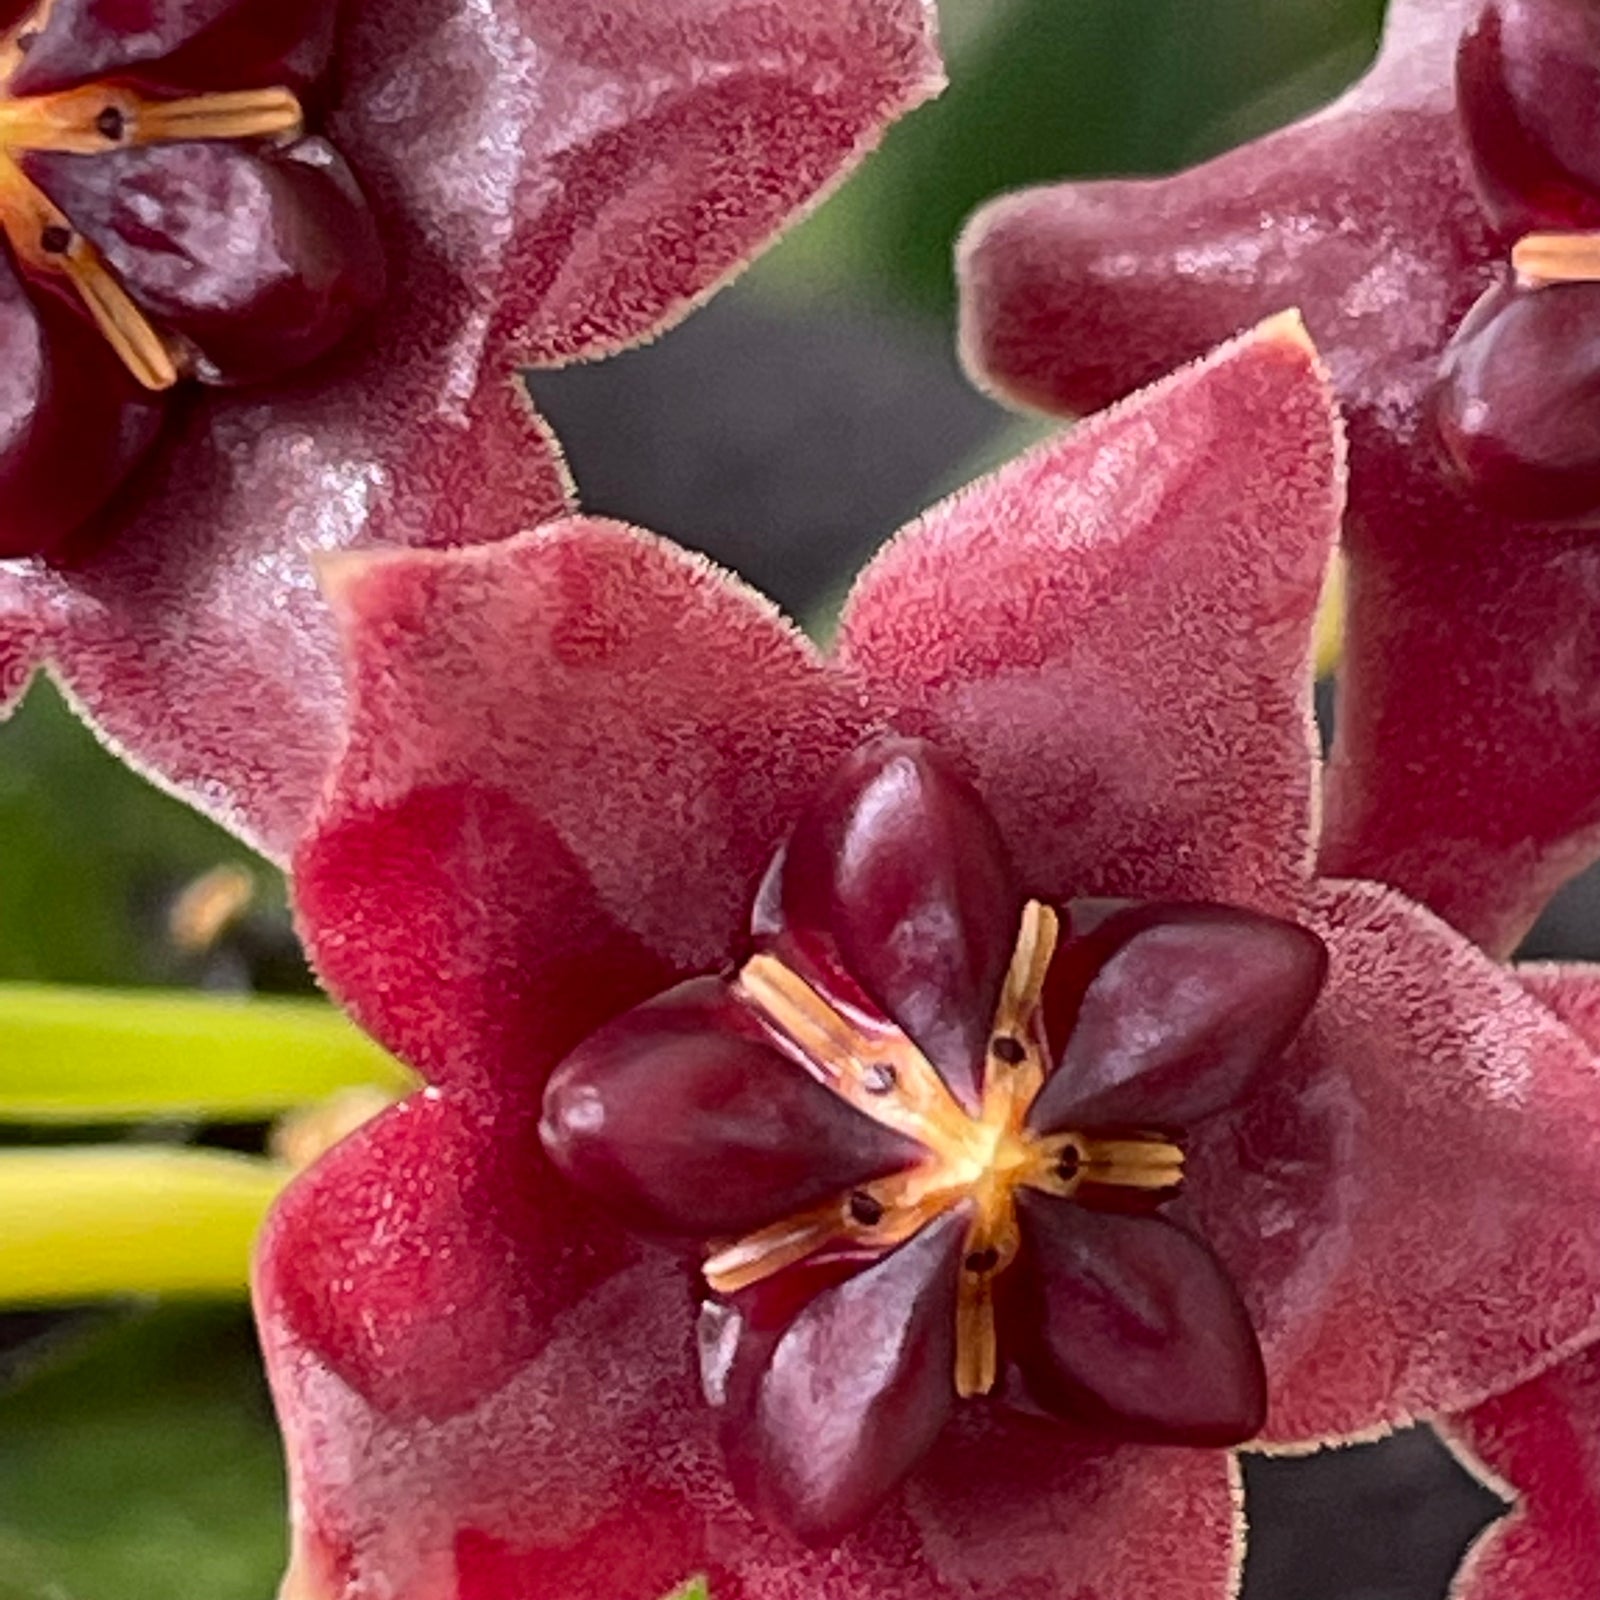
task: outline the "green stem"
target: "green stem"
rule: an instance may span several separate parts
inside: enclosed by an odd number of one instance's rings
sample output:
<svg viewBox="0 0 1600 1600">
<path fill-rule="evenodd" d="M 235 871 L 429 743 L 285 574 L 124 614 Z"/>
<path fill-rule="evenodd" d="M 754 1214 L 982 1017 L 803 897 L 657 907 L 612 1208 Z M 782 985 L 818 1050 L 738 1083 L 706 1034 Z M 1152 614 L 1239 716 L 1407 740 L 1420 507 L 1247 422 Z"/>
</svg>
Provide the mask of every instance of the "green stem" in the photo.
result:
<svg viewBox="0 0 1600 1600">
<path fill-rule="evenodd" d="M 0 1306 L 45 1306 L 113 1296 L 170 1294 L 238 1296 L 246 1290 L 252 1244 L 270 1203 L 289 1177 L 289 1168 L 273 1162 L 209 1151 L 130 1145 L 0 1150 Z"/>
<path fill-rule="evenodd" d="M 208 996 L 182 991 L 117 991 L 0 983 L 0 1122 L 111 1122 L 165 1116 L 264 1121 L 289 1108 L 318 1101 L 346 1087 L 371 1084 L 400 1093 L 413 1085 L 405 1069 L 328 1004 L 312 1001 Z"/>
</svg>

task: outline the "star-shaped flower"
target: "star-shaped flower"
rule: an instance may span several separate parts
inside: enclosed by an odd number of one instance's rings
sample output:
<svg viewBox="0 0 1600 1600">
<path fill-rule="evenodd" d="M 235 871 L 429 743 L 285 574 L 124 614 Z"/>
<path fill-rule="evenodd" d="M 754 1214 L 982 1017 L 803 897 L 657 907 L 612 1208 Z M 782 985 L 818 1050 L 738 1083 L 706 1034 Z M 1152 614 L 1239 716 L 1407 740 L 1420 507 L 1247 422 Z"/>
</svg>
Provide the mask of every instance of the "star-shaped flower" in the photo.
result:
<svg viewBox="0 0 1600 1600">
<path fill-rule="evenodd" d="M 0 552 L 50 546 L 50 558 L 0 560 L 0 705 L 47 664 L 108 739 L 140 766 L 271 853 L 287 854 L 323 781 L 343 714 L 335 645 L 307 555 L 358 544 L 451 544 L 501 536 L 567 509 L 570 490 L 555 447 L 520 392 L 515 363 L 595 356 L 657 329 L 712 289 L 848 168 L 894 116 L 938 88 L 938 61 L 925 0 L 821 0 L 803 7 L 738 5 L 732 0 L 344 0 L 342 7 L 306 0 L 57 0 L 32 8 L 8 0 L 0 9 L 0 210 L 14 267 L 0 255 L 0 336 L 9 352 L 0 389 Z M 243 386 L 202 387 L 186 372 Z"/>
<path fill-rule="evenodd" d="M 343 555 L 324 569 L 352 671 L 352 737 L 295 867 L 301 925 L 329 987 L 432 1085 L 335 1149 L 284 1196 L 261 1246 L 257 1306 L 292 1465 L 295 1599 L 469 1600 L 534 1590 L 547 1600 L 652 1600 L 698 1570 L 719 1600 L 1222 1596 L 1238 1574 L 1234 1441 L 1257 1426 L 1269 1444 L 1307 1444 L 1469 1406 L 1554 1362 L 1600 1327 L 1596 1064 L 1584 1043 L 1477 948 L 1387 887 L 1314 878 L 1316 764 L 1310 711 L 1312 622 L 1341 511 L 1342 463 L 1329 392 L 1297 323 L 1283 319 L 931 511 L 867 569 L 823 658 L 757 596 L 699 560 L 622 525 L 576 518 L 473 551 Z M 617 1219 L 716 1238 L 710 1258 L 635 1238 Z"/>
<path fill-rule="evenodd" d="M 1437 440 L 1429 406 L 1446 348 L 1479 296 L 1508 273 L 1513 238 L 1497 234 L 1474 186 L 1454 89 L 1458 40 L 1483 0 L 1393 0 L 1382 52 L 1369 74 L 1324 112 L 1171 179 L 1066 184 L 1003 198 L 978 214 L 963 243 L 964 342 L 971 366 L 1004 393 L 1054 410 L 1090 411 L 1284 304 L 1300 305 L 1333 373 L 1351 433 L 1348 626 L 1322 858 L 1325 870 L 1376 877 L 1404 888 L 1495 952 L 1508 954 L 1553 889 L 1600 851 L 1600 550 L 1592 536 L 1523 524 L 1478 502 L 1458 481 Z"/>
</svg>

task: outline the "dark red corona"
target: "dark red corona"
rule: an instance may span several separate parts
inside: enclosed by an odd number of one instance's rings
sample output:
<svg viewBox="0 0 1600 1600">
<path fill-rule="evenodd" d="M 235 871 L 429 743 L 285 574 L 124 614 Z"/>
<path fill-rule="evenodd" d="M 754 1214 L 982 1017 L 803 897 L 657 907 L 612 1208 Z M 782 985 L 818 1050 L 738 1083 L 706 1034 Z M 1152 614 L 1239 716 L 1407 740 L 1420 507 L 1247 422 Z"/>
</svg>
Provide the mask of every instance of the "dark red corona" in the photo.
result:
<svg viewBox="0 0 1600 1600">
<path fill-rule="evenodd" d="M 1244 1305 L 1207 1245 L 1164 1212 L 1181 1191 L 1189 1130 L 1234 1104 L 1291 1040 L 1318 995 L 1326 963 L 1320 940 L 1292 923 L 1219 906 L 1088 901 L 1057 909 L 1026 898 L 983 801 L 931 746 L 892 738 L 859 750 L 803 816 L 774 863 L 755 910 L 752 953 L 733 977 L 694 979 L 615 1020 L 568 1057 L 547 1088 L 543 1140 L 561 1168 L 633 1226 L 703 1242 L 702 1373 L 734 1481 L 745 1498 L 809 1541 L 831 1541 L 862 1520 L 930 1448 L 959 1401 L 1011 1403 L 1113 1437 L 1214 1446 L 1239 1443 L 1260 1429 L 1266 1405 L 1262 1361 Z"/>
<path fill-rule="evenodd" d="M 353 176 L 332 146 L 307 132 L 307 102 L 331 60 L 337 7 L 298 0 L 45 1 L 8 12 L 0 41 L 0 419 L 0 556 L 54 552 L 102 507 L 154 443 L 171 393 L 186 377 L 214 385 L 273 381 L 325 355 L 382 296 L 385 264 L 376 226 Z"/>
</svg>

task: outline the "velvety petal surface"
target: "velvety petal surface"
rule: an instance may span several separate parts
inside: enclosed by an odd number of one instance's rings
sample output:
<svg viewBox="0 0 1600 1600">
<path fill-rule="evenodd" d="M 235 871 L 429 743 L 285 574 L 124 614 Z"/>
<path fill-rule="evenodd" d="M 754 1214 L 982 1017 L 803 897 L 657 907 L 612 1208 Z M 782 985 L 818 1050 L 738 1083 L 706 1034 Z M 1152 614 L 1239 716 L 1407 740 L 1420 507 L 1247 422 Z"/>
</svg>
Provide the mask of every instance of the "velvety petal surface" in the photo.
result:
<svg viewBox="0 0 1600 1600">
<path fill-rule="evenodd" d="M 542 1162 L 530 1121 L 502 1113 L 491 1125 L 431 1091 L 351 1137 L 288 1192 L 268 1227 L 258 1261 L 257 1292 L 268 1362 L 289 1445 L 295 1555 L 285 1594 L 296 1600 L 493 1600 L 534 1592 L 543 1600 L 658 1600 L 694 1572 L 708 1574 L 716 1600 L 1092 1600 L 1212 1600 L 1231 1591 L 1240 1552 L 1232 1461 L 1221 1451 L 1086 1448 L 1046 1425 L 979 1409 L 957 1421 L 927 1463 L 866 1527 L 824 1554 L 767 1530 L 734 1502 L 695 1370 L 691 1289 L 685 1269 L 590 1216 Z"/>
<path fill-rule="evenodd" d="M 1600 1240 L 1593 1223 L 1600 1201 L 1600 1067 L 1587 1045 L 1474 946 L 1391 891 L 1366 883 L 1320 890 L 1307 921 L 1326 941 L 1333 961 L 1323 998 L 1284 1065 L 1235 1112 L 1206 1124 L 1187 1152 L 1185 1200 L 1195 1230 L 1215 1249 L 1243 1294 L 1264 1349 L 1271 1386 L 1268 1441 L 1301 1444 L 1469 1406 L 1532 1375 L 1600 1332 Z"/>
<path fill-rule="evenodd" d="M 992 1022 L 1021 922 L 1024 900 L 1016 873 L 991 815 L 967 779 L 934 747 L 918 740 L 884 738 L 852 754 L 802 813 L 756 909 L 755 934 L 803 969 L 864 987 L 868 996 L 914 1040 L 958 1096 L 977 1109 Z"/>
<path fill-rule="evenodd" d="M 1122 909 L 1059 951 L 1044 991 L 1046 1031 L 1058 1053 L 1057 1066 L 1028 1114 L 1030 1126 L 1045 1131 L 1126 1126 L 1184 1130 L 1241 1099 L 1256 1076 L 1273 1065 L 1311 1011 L 1326 973 L 1326 951 L 1317 936 L 1297 924 L 1212 905 L 1152 905 Z"/>
<path fill-rule="evenodd" d="M 1487 1528 L 1465 1560 L 1451 1592 L 1455 1600 L 1582 1600 L 1600 1585 L 1600 1347 L 1592 1347 L 1530 1383 L 1486 1403 L 1441 1430 L 1465 1465 L 1514 1502 L 1510 1513 Z"/>
<path fill-rule="evenodd" d="M 627 1225 L 686 1236 L 700 1242 L 745 1234 L 841 1196 L 857 1185 L 915 1165 L 923 1153 L 919 1146 L 866 1117 L 773 1047 L 752 1010 L 735 1000 L 723 980 L 692 980 L 612 1021 L 562 1061 L 546 1090 L 540 1136 L 560 1169 Z"/>
<path fill-rule="evenodd" d="M 518 356 L 596 355 L 656 328 L 710 290 L 858 157 L 890 118 L 938 88 L 930 14 L 920 0 L 816 0 L 783 9 L 704 0 L 587 10 L 562 0 L 348 0 L 325 133 L 351 165 L 381 224 L 391 290 L 367 335 L 289 383 L 192 404 L 146 471 L 116 503 L 114 528 L 89 530 L 84 554 L 62 566 L 0 565 L 0 627 L 49 634 L 48 658 L 102 732 L 140 766 L 273 854 L 285 855 L 303 827 L 335 748 L 343 705 L 331 627 L 312 585 L 308 553 L 370 543 L 445 544 L 498 538 L 558 513 L 567 489 L 553 446 L 532 418 L 514 373 Z"/>
<path fill-rule="evenodd" d="M 1299 305 L 1334 377 L 1351 435 L 1347 635 L 1323 854 L 1327 871 L 1396 883 L 1498 953 L 1509 953 L 1551 890 L 1600 850 L 1600 641 L 1590 623 L 1600 602 L 1600 553 L 1592 539 L 1521 526 L 1470 503 L 1449 477 L 1424 419 L 1424 400 L 1453 329 L 1503 268 L 1510 242 L 1495 240 L 1471 190 L 1454 108 L 1454 50 L 1475 0 L 1393 0 L 1381 59 L 1341 101 L 1305 121 L 1169 180 L 1062 185 L 1002 199 L 978 214 L 963 243 L 964 341 L 969 361 L 990 383 L 1024 402 L 1073 412 L 1101 406 L 1283 305 Z"/>
<path fill-rule="evenodd" d="M 1313 825 L 1310 627 L 1338 523 L 1342 482 L 1340 442 L 1321 368 L 1296 321 L 1280 318 L 1115 410 L 1036 450 L 928 513 L 888 547 L 859 579 L 840 624 L 839 655 L 892 707 L 902 730 L 934 738 L 974 775 L 1036 897 L 1058 902 L 1085 895 L 1217 899 L 1272 909 L 1292 908 L 1309 868 Z"/>
<path fill-rule="evenodd" d="M 1237 1444 L 1257 1433 L 1266 1413 L 1266 1379 L 1254 1333 L 1239 1295 L 1205 1245 L 1165 1218 L 1119 1216 L 1024 1192 L 1019 1207 L 1024 1256 L 1015 1268 L 1004 1327 L 1025 1331 L 1011 1350 L 1034 1399 L 1071 1423 L 1119 1436 L 1195 1446 Z"/>
<path fill-rule="evenodd" d="M 574 518 L 507 542 L 466 551 L 349 556 L 328 570 L 329 594 L 348 642 L 353 705 L 350 738 L 319 822 L 296 859 L 301 928 L 322 976 L 376 1036 L 435 1081 L 472 1082 L 481 1094 L 530 1094 L 552 1065 L 603 1021 L 686 977 L 721 967 L 743 946 L 745 917 L 768 859 L 806 797 L 862 735 L 859 697 L 765 601 L 698 558 L 619 524 Z"/>
<path fill-rule="evenodd" d="M 1569 1027 L 1593 1049 L 1600 1053 L 1600 964 L 1579 962 L 1532 962 L 1517 965 L 1513 970 L 1524 988 L 1557 1014 Z"/>
</svg>

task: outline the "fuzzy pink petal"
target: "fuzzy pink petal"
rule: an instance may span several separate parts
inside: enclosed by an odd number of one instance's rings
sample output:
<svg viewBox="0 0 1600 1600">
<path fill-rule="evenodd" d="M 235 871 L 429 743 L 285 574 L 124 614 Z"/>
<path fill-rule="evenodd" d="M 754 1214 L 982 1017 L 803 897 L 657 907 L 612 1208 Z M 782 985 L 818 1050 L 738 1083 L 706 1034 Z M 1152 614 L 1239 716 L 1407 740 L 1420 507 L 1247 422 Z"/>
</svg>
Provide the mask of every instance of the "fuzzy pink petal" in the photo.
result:
<svg viewBox="0 0 1600 1600">
<path fill-rule="evenodd" d="M 528 1120 L 505 1115 L 489 1124 L 430 1091 L 353 1136 L 285 1194 L 263 1238 L 256 1279 L 263 1340 L 289 1448 L 295 1556 L 285 1594 L 302 1600 L 498 1600 L 536 1593 L 543 1600 L 656 1600 L 696 1571 L 709 1575 L 716 1600 L 1192 1600 L 1229 1594 L 1238 1569 L 1237 1486 L 1225 1452 L 1082 1448 L 1048 1425 L 975 1413 L 959 1423 L 887 1509 L 833 1552 L 810 1552 L 759 1525 L 732 1500 L 695 1374 L 692 1297 L 681 1267 L 594 1221 L 547 1173 Z"/>
<path fill-rule="evenodd" d="M 1392 891 L 1370 884 L 1331 885 L 1313 900 L 1306 921 L 1329 945 L 1332 970 L 1322 999 L 1280 1074 L 1236 1113 L 1207 1126 L 1187 1165 L 1196 1230 L 1218 1251 L 1246 1298 L 1266 1356 L 1272 1390 L 1267 1439 L 1300 1444 L 1465 1408 L 1528 1377 L 1600 1331 L 1600 1241 L 1592 1222 L 1600 1207 L 1600 1066 L 1583 1042 L 1475 947 Z"/>
<path fill-rule="evenodd" d="M 1443 1432 L 1466 1466 L 1514 1501 L 1512 1512 L 1486 1529 L 1462 1566 L 1451 1593 L 1455 1600 L 1582 1600 L 1600 1590 L 1600 1347 L 1593 1347 L 1535 1380 L 1456 1419 Z"/>
<path fill-rule="evenodd" d="M 506 282 L 519 340 L 537 362 L 599 354 L 642 335 L 683 311 L 764 245 L 800 207 L 808 206 L 862 157 L 893 118 L 938 92 L 944 83 L 928 0 L 813 0 L 752 6 L 740 0 L 625 0 L 599 7 L 562 0 L 520 0 L 520 10 L 547 77 L 546 103 L 554 113 L 529 129 L 540 145 L 543 181 L 527 198 Z"/>
<path fill-rule="evenodd" d="M 618 524 L 576 518 L 497 545 L 456 552 L 349 556 L 329 568 L 329 594 L 347 638 L 354 706 L 349 742 L 320 819 L 296 860 L 302 930 L 323 976 L 369 1030 L 431 1078 L 523 1093 L 600 1021 L 684 976 L 715 969 L 735 955 L 762 870 L 801 802 L 862 733 L 858 696 L 766 602 L 700 559 Z"/>
<path fill-rule="evenodd" d="M 1037 896 L 1059 901 L 1086 894 L 1218 899 L 1278 910 L 1294 906 L 1309 869 L 1313 821 L 1309 702 L 1311 621 L 1339 517 L 1342 476 L 1339 437 L 1317 358 L 1295 321 L 1281 318 L 1112 412 L 1039 449 L 938 507 L 889 546 L 858 582 L 840 628 L 840 657 L 893 706 L 903 730 L 929 736 L 966 761 Z"/>
<path fill-rule="evenodd" d="M 1453 47 L 1477 0 L 1395 0 L 1381 57 L 1369 76 L 1326 112 L 1166 181 L 1068 184 L 1007 197 L 978 213 L 962 246 L 967 360 L 993 385 L 1027 402 L 1070 411 L 1097 408 L 1280 306 L 1298 304 L 1332 372 L 1351 432 L 1349 612 L 1323 856 L 1326 871 L 1394 882 L 1499 954 L 1511 950 L 1551 891 L 1600 852 L 1600 644 L 1590 623 L 1600 603 L 1600 554 L 1591 540 L 1519 526 L 1471 505 L 1448 479 L 1421 412 L 1442 349 L 1463 315 L 1504 266 L 1505 246 L 1495 241 L 1468 185 L 1454 110 Z"/>
<path fill-rule="evenodd" d="M 568 490 L 555 448 L 519 391 L 517 356 L 598 353 L 661 326 L 715 286 L 861 155 L 889 119 L 939 87 L 938 61 L 923 0 L 817 0 L 777 11 L 703 0 L 598 11 L 563 0 L 350 0 L 328 133 L 356 172 L 384 228 L 392 292 L 366 339 L 288 385 L 200 399 L 116 506 L 108 543 L 68 567 L 0 566 L 15 602 L 0 605 L 0 663 L 18 654 L 19 629 L 50 632 L 49 655 L 82 708 L 132 761 L 273 855 L 286 856 L 305 824 L 335 750 L 344 708 L 332 631 L 312 582 L 307 553 L 373 543 L 442 544 L 496 539 L 560 513 Z"/>
<path fill-rule="evenodd" d="M 1593 1049 L 1600 1053 L 1600 964 L 1579 962 L 1534 962 L 1517 965 L 1513 970 L 1524 988 L 1557 1014 L 1571 1029 Z"/>
</svg>

